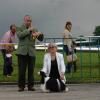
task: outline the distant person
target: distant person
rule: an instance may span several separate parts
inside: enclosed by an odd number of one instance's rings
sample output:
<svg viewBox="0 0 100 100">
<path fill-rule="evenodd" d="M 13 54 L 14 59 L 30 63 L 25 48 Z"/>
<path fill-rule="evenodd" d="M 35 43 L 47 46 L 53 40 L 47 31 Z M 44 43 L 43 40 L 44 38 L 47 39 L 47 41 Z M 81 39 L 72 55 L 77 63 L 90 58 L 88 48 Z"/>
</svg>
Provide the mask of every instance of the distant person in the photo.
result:
<svg viewBox="0 0 100 100">
<path fill-rule="evenodd" d="M 35 40 L 38 39 L 40 41 L 44 40 L 43 39 L 43 35 L 40 31 L 39 33 L 37 29 L 33 27 L 32 23 L 32 19 L 31 16 L 27 15 L 25 15 L 24 18 L 24 22 L 22 26 L 20 27 L 18 32 L 17 33 L 18 40 L 19 40 L 17 52 L 18 60 L 18 87 L 19 87 L 18 91 L 21 92 L 19 91 L 24 91 L 26 80 L 26 69 L 28 65 L 28 83 L 27 88 L 28 86 L 28 91 L 35 91 L 34 86 L 34 74 L 33 76 L 34 72 L 35 62 L 36 58 L 35 53 Z"/>
<path fill-rule="evenodd" d="M 65 25 L 65 28 L 63 33 L 64 45 L 64 50 L 66 54 L 66 59 L 68 55 L 72 54 L 72 40 L 73 42 L 71 31 L 72 27 L 72 23 L 69 21 L 67 21 Z M 67 58 L 66 72 L 69 73 L 71 72 L 72 66 L 72 62 L 69 62 Z"/>
<path fill-rule="evenodd" d="M 68 89 L 65 85 L 65 80 L 66 82 L 65 78 L 65 74 L 64 76 L 65 72 L 65 68 L 64 59 L 62 54 L 57 52 L 57 47 L 55 43 L 50 43 L 48 46 L 48 54 L 47 52 L 44 56 L 44 61 L 42 70 L 40 72 L 41 77 L 42 75 L 41 82 L 41 87 L 42 91 L 46 92 L 48 91 L 53 92 L 57 92 L 66 91 L 64 90 L 68 91 Z"/>
<path fill-rule="evenodd" d="M 11 43 L 15 43 L 16 28 L 16 27 L 15 23 L 14 25 L 13 23 L 10 27 L 10 30 L 9 31 L 5 33 L 0 42 L 1 44 L 0 43 L 0 48 L 2 53 L 4 62 L 3 69 L 3 75 L 7 77 L 10 77 L 11 76 L 13 71 L 12 62 L 12 53 L 14 49 L 14 45 Z"/>
</svg>

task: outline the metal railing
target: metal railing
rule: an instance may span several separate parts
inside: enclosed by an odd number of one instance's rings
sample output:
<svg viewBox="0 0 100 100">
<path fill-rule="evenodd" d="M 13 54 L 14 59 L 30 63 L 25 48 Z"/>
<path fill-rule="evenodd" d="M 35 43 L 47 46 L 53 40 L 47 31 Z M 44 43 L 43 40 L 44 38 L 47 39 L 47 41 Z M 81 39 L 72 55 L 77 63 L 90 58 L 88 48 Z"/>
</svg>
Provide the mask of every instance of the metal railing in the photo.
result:
<svg viewBox="0 0 100 100">
<path fill-rule="evenodd" d="M 73 70 L 74 69 L 72 66 L 72 70 L 70 74 L 68 73 L 66 73 L 66 78 L 68 81 L 69 82 L 100 82 L 100 36 L 87 36 L 83 37 L 73 38 L 76 42 L 76 48 L 78 59 L 76 63 L 77 67 L 77 69 L 75 73 Z M 65 62 L 66 66 L 67 64 L 66 56 L 63 49 L 63 38 L 45 38 L 44 43 L 55 42 L 58 46 L 58 51 L 64 54 Z"/>
<path fill-rule="evenodd" d="M 73 71 L 73 66 L 72 69 L 71 73 L 65 73 L 66 75 L 67 82 L 76 82 L 74 83 L 82 82 L 100 82 L 100 36 L 87 36 L 85 37 L 72 38 L 76 41 L 76 51 L 77 51 L 76 53 L 78 57 L 78 59 L 76 63 L 77 67 L 76 72 Z M 48 43 L 53 42 L 55 42 L 58 46 L 58 52 L 60 52 L 64 54 L 64 56 L 65 64 L 67 65 L 66 55 L 65 54 L 63 48 L 63 38 L 45 38 L 43 42 L 36 41 L 36 45 L 37 53 L 36 51 L 37 55 L 36 54 L 37 58 L 38 59 L 42 58 L 42 60 L 39 61 L 41 62 L 36 61 L 36 66 L 37 66 L 39 67 L 35 67 L 36 71 L 35 74 L 36 80 L 40 80 L 39 79 L 37 76 L 37 71 L 39 71 L 40 70 L 43 63 L 43 58 L 45 52 L 47 48 Z M 16 50 L 13 55 L 14 57 L 13 62 L 14 60 L 13 64 L 15 67 L 16 65 L 15 70 L 17 70 L 17 59 L 15 55 Z M 0 65 L 0 71 L 1 75 L 0 76 L 2 75 L 2 65 L 3 67 L 2 55 L 0 55 L 1 60 Z M 13 73 L 15 77 L 15 80 L 13 81 L 17 81 L 17 80 L 16 76 L 17 72 Z M 13 44 L 11 45 L 18 45 L 15 43 Z M 2 81 L 4 80 L 0 78 L 1 79 L 0 81 Z M 85 41 L 82 40 L 87 40 Z M 1 43 L 0 45 L 2 45 Z"/>
</svg>

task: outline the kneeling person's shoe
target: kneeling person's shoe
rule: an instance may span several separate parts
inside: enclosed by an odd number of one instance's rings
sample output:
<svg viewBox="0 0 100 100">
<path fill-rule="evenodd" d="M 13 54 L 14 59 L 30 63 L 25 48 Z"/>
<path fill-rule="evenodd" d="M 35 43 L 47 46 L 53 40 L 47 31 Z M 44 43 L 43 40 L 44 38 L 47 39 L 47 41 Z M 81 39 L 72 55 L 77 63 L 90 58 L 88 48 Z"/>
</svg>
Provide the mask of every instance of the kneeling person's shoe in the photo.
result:
<svg viewBox="0 0 100 100">
<path fill-rule="evenodd" d="M 65 92 L 68 92 L 69 90 L 69 88 L 67 86 L 65 89 Z"/>
</svg>

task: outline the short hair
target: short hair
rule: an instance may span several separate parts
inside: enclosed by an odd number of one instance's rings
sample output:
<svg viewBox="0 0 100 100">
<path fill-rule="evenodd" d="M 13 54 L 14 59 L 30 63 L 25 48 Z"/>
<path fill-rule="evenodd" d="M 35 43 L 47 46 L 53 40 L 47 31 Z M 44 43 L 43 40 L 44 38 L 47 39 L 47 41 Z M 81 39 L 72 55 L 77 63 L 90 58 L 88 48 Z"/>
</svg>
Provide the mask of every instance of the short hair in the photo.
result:
<svg viewBox="0 0 100 100">
<path fill-rule="evenodd" d="M 11 24 L 10 26 L 10 30 L 13 28 L 11 27 L 16 27 L 16 25 L 15 24 Z"/>
<path fill-rule="evenodd" d="M 48 45 L 48 49 L 51 47 L 56 47 L 57 49 L 57 45 L 54 43 L 49 43 Z"/>
<path fill-rule="evenodd" d="M 25 17 L 30 17 L 32 19 L 30 15 L 25 15 L 24 18 L 25 20 Z"/>
</svg>

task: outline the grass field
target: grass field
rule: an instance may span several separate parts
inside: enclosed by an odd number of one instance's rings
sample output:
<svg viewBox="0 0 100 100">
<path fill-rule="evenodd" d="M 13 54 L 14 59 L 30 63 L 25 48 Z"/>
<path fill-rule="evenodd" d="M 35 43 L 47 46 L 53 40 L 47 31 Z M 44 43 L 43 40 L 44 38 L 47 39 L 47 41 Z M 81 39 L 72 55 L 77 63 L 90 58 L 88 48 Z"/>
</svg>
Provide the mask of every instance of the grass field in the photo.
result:
<svg viewBox="0 0 100 100">
<path fill-rule="evenodd" d="M 77 71 L 75 73 L 73 72 L 69 74 L 66 74 L 66 79 L 67 77 L 68 82 L 77 82 L 75 83 L 84 82 L 99 82 L 100 78 L 100 59 L 98 53 L 92 53 L 88 52 L 86 53 L 82 52 L 78 52 L 77 54 L 78 56 L 77 67 Z M 17 80 L 18 73 L 17 66 L 18 68 L 17 63 L 17 56 L 15 55 L 15 51 L 13 54 L 13 66 L 14 70 L 13 74 L 11 78 L 7 78 L 2 75 L 3 61 L 1 53 L 0 55 L 0 82 L 16 82 Z M 44 51 L 37 51 L 36 54 L 36 64 L 34 74 L 36 82 L 37 81 L 41 80 L 40 79 L 40 78 L 37 73 L 42 67 L 43 63 L 43 61 Z M 65 54 L 64 56 L 65 60 L 65 64 L 67 63 L 66 60 Z"/>
</svg>

